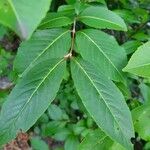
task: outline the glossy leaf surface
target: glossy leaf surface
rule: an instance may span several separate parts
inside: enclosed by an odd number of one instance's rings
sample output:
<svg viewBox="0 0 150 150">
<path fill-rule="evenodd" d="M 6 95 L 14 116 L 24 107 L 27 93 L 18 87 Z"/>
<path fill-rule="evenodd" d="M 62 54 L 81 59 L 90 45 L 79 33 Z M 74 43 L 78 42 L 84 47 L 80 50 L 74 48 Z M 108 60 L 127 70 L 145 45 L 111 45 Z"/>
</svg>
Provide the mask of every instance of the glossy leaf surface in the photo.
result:
<svg viewBox="0 0 150 150">
<path fill-rule="evenodd" d="M 121 93 L 113 83 L 113 82 L 109 80 L 92 65 L 87 62 L 80 59 L 73 59 L 71 65 L 72 75 L 75 86 L 80 97 L 85 107 L 97 124 L 107 135 L 121 144 L 128 149 L 132 149 L 131 146 L 130 138 L 134 136 L 133 129 L 132 120 L 130 112 Z"/>
<path fill-rule="evenodd" d="M 144 77 L 150 77 L 150 41 L 146 43 L 138 48 L 138 49 L 132 56 L 127 65 L 123 70 L 127 72 L 128 72 Z"/>
<path fill-rule="evenodd" d="M 37 1 L 35 0 L 13 0 L 1 0 L 0 3 L 0 23 L 7 26 L 17 33 L 20 37 L 24 39 L 28 39 L 44 17 L 45 17 L 47 11 L 48 11 L 50 4 L 51 0 L 40 0 L 37 4 Z"/>
<path fill-rule="evenodd" d="M 5 143 L 14 138 L 15 138 L 16 134 L 21 131 L 26 132 L 37 120 L 45 111 L 48 107 L 55 97 L 60 85 L 61 81 L 62 81 L 65 69 L 65 63 L 63 59 L 52 59 L 50 60 L 46 60 L 40 63 L 30 70 L 19 82 L 13 90 L 4 104 L 1 111 L 0 120 L 0 145 L 4 144 Z"/>
<path fill-rule="evenodd" d="M 109 78 L 116 81 L 124 81 L 123 72 L 122 74 L 122 69 L 126 64 L 126 55 L 124 49 L 119 46 L 115 39 L 111 36 L 101 31 L 96 30 L 92 29 L 85 29 L 87 30 L 82 30 L 78 32 L 77 31 L 76 40 L 76 44 L 77 52 L 79 52 L 84 59 L 87 60 L 92 63 Z"/>
<path fill-rule="evenodd" d="M 65 29 L 51 29 L 47 30 L 40 30 L 35 33 L 30 40 L 23 42 L 19 48 L 18 53 L 15 60 L 14 65 L 15 70 L 20 73 L 25 72 L 26 72 L 31 68 L 37 63 L 46 59 L 55 58 L 63 58 L 68 52 L 70 48 L 71 37 L 70 36 L 70 31 Z"/>
</svg>

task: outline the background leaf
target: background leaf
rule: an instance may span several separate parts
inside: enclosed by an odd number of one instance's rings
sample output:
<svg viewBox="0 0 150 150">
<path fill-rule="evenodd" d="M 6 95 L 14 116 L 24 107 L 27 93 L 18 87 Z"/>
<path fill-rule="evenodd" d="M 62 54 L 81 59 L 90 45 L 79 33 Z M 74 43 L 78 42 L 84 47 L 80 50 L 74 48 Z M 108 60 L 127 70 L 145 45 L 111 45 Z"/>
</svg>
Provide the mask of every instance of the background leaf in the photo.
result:
<svg viewBox="0 0 150 150">
<path fill-rule="evenodd" d="M 104 132 L 99 129 L 97 129 L 95 130 L 90 132 L 83 140 L 80 144 L 78 150 L 101 150 L 99 149 L 105 150 L 109 149 L 109 146 L 111 146 L 113 142 Z"/>
<path fill-rule="evenodd" d="M 149 118 L 150 110 L 150 104 L 146 104 L 148 105 L 143 105 L 139 107 L 135 108 L 137 109 L 132 110 L 133 123 L 134 123 L 135 130 L 139 135 L 142 139 L 149 141 L 150 141 L 150 116 Z"/>
<path fill-rule="evenodd" d="M 45 16 L 49 8 L 51 0 L 40 0 L 37 4 L 37 1 L 35 0 L 13 0 L 1 0 L 0 3 L 0 23 L 7 26 L 17 33 L 19 36 L 25 39 L 30 37 L 33 32 L 37 27 L 41 21 Z M 33 8 L 34 5 L 34 10 Z"/>
<path fill-rule="evenodd" d="M 140 91 L 144 99 L 144 103 L 147 103 L 145 104 L 150 103 L 150 85 L 148 84 L 142 83 L 139 85 Z"/>
<path fill-rule="evenodd" d="M 145 77 L 150 77 L 150 41 L 146 43 L 138 48 L 138 49 L 132 56 L 127 65 L 123 70 L 124 71 L 126 71 L 140 76 Z"/>
<path fill-rule="evenodd" d="M 77 150 L 77 148 L 79 144 L 78 138 L 76 136 L 72 135 L 71 134 L 65 142 L 64 149 L 67 150 Z"/>
<path fill-rule="evenodd" d="M 48 112 L 51 119 L 55 120 L 59 120 L 63 119 L 63 113 L 61 109 L 56 105 L 55 104 L 51 104 L 48 109 Z"/>
<path fill-rule="evenodd" d="M 37 150 L 42 150 L 40 149 L 49 150 L 49 148 L 47 144 L 39 137 L 34 137 L 30 140 L 31 142 L 32 149 Z"/>
<path fill-rule="evenodd" d="M 122 48 L 123 46 L 126 51 L 127 55 L 132 53 L 137 50 L 137 49 L 141 44 L 141 42 L 134 40 L 130 40 L 132 41 L 128 41 L 123 44 L 122 46 Z"/>
</svg>

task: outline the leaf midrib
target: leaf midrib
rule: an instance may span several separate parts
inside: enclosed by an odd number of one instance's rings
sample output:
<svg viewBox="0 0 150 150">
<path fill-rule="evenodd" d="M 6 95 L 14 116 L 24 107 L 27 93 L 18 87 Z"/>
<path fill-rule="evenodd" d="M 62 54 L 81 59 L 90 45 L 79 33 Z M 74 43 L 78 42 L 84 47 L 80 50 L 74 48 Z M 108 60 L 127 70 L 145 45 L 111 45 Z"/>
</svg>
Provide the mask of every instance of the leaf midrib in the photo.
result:
<svg viewBox="0 0 150 150">
<path fill-rule="evenodd" d="M 115 69 L 118 73 L 121 78 L 123 79 L 123 77 L 119 70 L 117 68 L 109 58 L 105 53 L 99 46 L 95 41 L 94 43 L 94 40 L 84 32 L 82 31 L 79 32 L 81 33 L 91 41 L 98 49 L 105 57 L 110 63 L 110 65 L 111 63 L 114 69 L 115 67 Z"/>
<path fill-rule="evenodd" d="M 37 54 L 37 57 L 32 61 L 31 62 L 21 75 L 22 76 L 25 74 L 36 61 L 39 57 L 47 51 L 54 43 L 67 33 L 71 31 L 68 30 L 66 31 L 61 34 L 50 43 L 38 56 Z"/>
<path fill-rule="evenodd" d="M 69 18 L 64 16 L 62 16 L 60 17 L 51 19 L 48 21 L 46 21 L 40 24 L 42 25 L 39 26 L 42 26 L 53 21 L 61 19 L 68 19 L 69 21 Z"/>
<path fill-rule="evenodd" d="M 120 126 L 120 125 L 114 116 L 111 110 L 107 104 L 104 97 L 102 95 L 99 91 L 96 86 L 92 80 L 89 76 L 85 69 L 81 66 L 83 65 L 79 65 L 81 64 L 75 60 L 74 60 L 76 63 L 81 69 L 88 78 L 89 79 L 91 83 L 94 87 L 98 93 L 102 98 L 102 99 L 110 112 L 116 123 L 118 124 L 121 131 L 124 136 L 123 132 L 124 133 L 121 127 Z M 94 117 L 93 119 L 95 120 Z"/>
<path fill-rule="evenodd" d="M 23 106 L 21 110 L 20 110 L 18 114 L 14 119 L 13 123 L 15 126 L 15 123 L 19 116 L 24 110 L 28 104 L 28 102 L 29 104 L 31 100 L 34 95 L 38 90 L 42 84 L 43 84 L 50 74 L 58 65 L 64 61 L 64 59 L 61 59 L 60 61 L 53 66 L 54 67 L 49 70 L 49 71 L 38 85 L 31 95 Z"/>
<path fill-rule="evenodd" d="M 150 64 L 150 63 L 146 63 L 148 64 L 144 64 L 138 65 L 134 67 L 135 66 L 131 67 L 126 67 L 122 70 L 130 69 L 128 70 L 132 69 L 136 69 L 141 68 L 147 66 L 149 66 Z"/>
<path fill-rule="evenodd" d="M 103 141 L 109 136 L 105 135 L 104 134 L 104 138 L 103 136 L 100 140 L 96 140 L 98 141 L 94 144 L 96 145 L 93 145 L 93 149 L 97 144 L 99 144 Z M 92 148 L 91 150 L 93 150 Z"/>
<path fill-rule="evenodd" d="M 117 25 L 120 29 L 124 29 L 118 24 L 105 19 L 92 16 L 80 16 L 79 19 L 82 18 L 80 19 L 84 18 L 83 19 L 85 18 L 98 20 L 107 22 L 116 26 Z"/>
</svg>

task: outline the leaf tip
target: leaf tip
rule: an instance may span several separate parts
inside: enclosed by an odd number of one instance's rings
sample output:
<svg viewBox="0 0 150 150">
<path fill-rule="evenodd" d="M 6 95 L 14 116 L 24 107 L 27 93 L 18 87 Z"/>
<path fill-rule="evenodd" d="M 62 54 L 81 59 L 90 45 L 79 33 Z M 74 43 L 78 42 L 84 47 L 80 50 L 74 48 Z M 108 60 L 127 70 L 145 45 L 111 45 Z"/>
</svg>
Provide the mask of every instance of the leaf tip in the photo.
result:
<svg viewBox="0 0 150 150">
<path fill-rule="evenodd" d="M 129 68 L 128 69 L 128 65 L 126 66 L 121 70 L 124 72 L 128 72 Z"/>
</svg>

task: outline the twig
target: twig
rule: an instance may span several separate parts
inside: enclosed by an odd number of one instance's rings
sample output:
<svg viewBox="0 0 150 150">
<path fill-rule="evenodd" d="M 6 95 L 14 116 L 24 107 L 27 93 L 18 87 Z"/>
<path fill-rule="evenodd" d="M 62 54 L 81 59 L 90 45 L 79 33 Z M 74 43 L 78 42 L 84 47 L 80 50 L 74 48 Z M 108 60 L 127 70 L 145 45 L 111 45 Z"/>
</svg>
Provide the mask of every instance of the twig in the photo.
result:
<svg viewBox="0 0 150 150">
<path fill-rule="evenodd" d="M 66 59 L 71 58 L 72 57 L 72 53 L 74 48 L 75 41 L 76 27 L 76 18 L 74 19 L 73 28 L 71 32 L 72 34 L 72 38 L 70 52 L 66 55 L 63 57 Z"/>
</svg>

